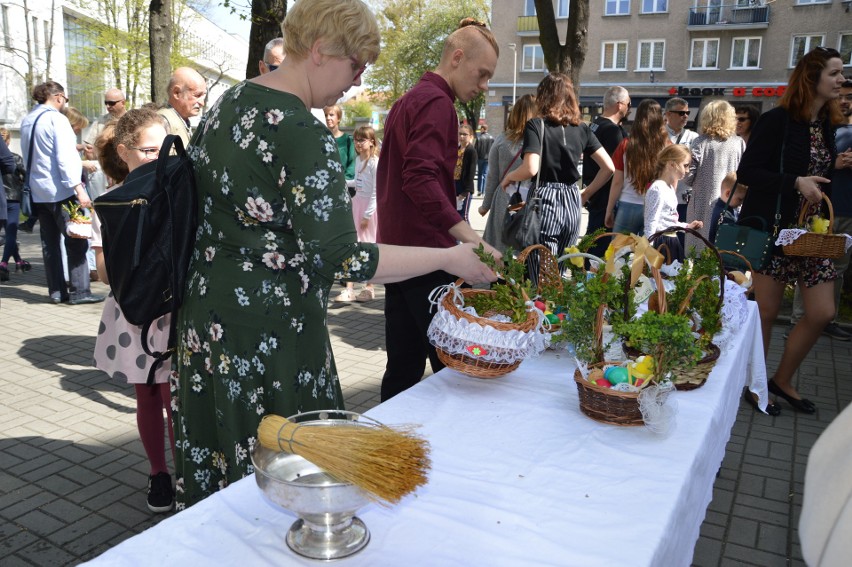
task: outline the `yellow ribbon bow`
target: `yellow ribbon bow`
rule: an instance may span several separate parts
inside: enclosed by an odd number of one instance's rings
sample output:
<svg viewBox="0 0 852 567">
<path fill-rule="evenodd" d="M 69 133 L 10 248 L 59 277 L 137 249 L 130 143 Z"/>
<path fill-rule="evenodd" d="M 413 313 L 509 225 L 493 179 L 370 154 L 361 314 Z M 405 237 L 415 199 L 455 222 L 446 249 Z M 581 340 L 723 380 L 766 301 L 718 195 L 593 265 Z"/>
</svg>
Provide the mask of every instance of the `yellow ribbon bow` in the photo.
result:
<svg viewBox="0 0 852 567">
<path fill-rule="evenodd" d="M 662 254 L 654 248 L 645 237 L 641 237 L 634 234 L 619 234 L 613 238 L 609 248 L 613 250 L 613 254 L 607 254 L 606 272 L 615 275 L 617 271 L 615 264 L 615 253 L 625 247 L 630 247 L 634 255 L 631 265 L 631 279 L 630 286 L 633 287 L 643 271 L 645 262 L 653 268 L 659 269 L 664 264 L 664 258 Z"/>
</svg>

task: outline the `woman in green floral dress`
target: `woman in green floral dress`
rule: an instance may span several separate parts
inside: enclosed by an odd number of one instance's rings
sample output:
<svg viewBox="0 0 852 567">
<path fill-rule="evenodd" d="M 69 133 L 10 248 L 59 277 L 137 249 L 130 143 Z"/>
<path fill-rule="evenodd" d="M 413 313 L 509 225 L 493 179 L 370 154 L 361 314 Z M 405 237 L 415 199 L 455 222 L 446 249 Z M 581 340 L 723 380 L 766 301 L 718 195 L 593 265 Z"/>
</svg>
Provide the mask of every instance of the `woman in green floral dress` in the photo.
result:
<svg viewBox="0 0 852 567">
<path fill-rule="evenodd" d="M 474 255 L 470 244 L 448 249 L 406 248 L 357 242 L 345 179 L 335 141 L 326 127 L 314 118 L 309 109 L 333 104 L 351 85 L 359 85 L 363 69 L 378 58 L 380 38 L 374 16 L 360 0 L 298 0 L 283 23 L 285 60 L 279 69 L 231 88 L 205 117 L 190 146 L 199 192 L 199 225 L 185 302 L 179 314 L 178 376 L 172 404 L 176 412 L 177 506 L 179 510 L 253 472 L 249 455 L 261 417 L 269 413 L 287 416 L 303 411 L 343 408 L 344 404 L 327 331 L 327 302 L 332 283 L 339 279 L 388 283 L 443 269 L 473 282 L 494 281 L 495 277 Z"/>
</svg>

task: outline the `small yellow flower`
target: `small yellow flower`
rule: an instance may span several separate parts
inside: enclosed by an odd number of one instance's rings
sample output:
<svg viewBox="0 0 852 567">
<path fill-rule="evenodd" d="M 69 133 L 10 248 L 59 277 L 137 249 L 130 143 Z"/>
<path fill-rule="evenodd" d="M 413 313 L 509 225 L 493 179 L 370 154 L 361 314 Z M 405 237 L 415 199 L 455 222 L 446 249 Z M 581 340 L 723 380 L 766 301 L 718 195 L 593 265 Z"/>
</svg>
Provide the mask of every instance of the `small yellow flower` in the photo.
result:
<svg viewBox="0 0 852 567">
<path fill-rule="evenodd" d="M 581 257 L 574 257 L 569 260 L 575 267 L 582 268 L 584 265 L 584 259 Z M 565 247 L 564 253 L 568 254 L 577 254 L 581 251 L 575 246 Z"/>
</svg>

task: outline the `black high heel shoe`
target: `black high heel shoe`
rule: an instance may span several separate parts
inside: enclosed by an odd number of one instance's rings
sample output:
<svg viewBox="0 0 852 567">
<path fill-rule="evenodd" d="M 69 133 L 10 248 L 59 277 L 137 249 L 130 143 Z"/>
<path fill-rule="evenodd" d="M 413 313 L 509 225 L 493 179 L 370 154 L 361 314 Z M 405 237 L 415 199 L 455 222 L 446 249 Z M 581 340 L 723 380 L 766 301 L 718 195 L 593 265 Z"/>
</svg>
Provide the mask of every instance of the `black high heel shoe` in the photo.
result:
<svg viewBox="0 0 852 567">
<path fill-rule="evenodd" d="M 757 401 L 756 401 L 747 387 L 744 390 L 743 398 L 756 412 L 763 413 L 759 408 Z M 766 413 L 771 416 L 777 416 L 781 414 L 781 409 L 779 405 L 768 402 L 766 409 Z"/>
<path fill-rule="evenodd" d="M 768 383 L 768 388 L 770 392 L 784 399 L 797 411 L 808 414 L 815 414 L 816 408 L 813 403 L 806 399 L 796 399 L 786 393 L 770 379 Z"/>
</svg>

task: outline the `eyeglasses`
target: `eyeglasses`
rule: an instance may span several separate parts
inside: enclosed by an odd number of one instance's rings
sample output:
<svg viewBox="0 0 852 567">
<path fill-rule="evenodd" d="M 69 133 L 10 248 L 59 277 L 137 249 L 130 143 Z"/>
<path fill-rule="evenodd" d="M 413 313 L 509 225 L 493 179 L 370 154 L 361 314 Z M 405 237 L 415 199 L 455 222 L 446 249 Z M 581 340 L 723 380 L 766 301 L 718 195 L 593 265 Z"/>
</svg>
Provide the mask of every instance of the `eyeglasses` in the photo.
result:
<svg viewBox="0 0 852 567">
<path fill-rule="evenodd" d="M 817 46 L 814 51 L 824 54 L 832 58 L 840 58 L 840 53 L 836 50 L 832 48 L 828 48 L 823 46 Z"/>
<path fill-rule="evenodd" d="M 368 141 L 368 139 L 364 138 L 354 138 L 354 143 L 358 144 L 360 143 L 364 143 Z"/>
<path fill-rule="evenodd" d="M 750 118 L 746 117 L 736 117 L 737 122 L 745 122 L 750 120 Z"/>
<path fill-rule="evenodd" d="M 56 96 L 60 96 L 64 99 L 67 104 L 70 100 L 65 94 L 61 93 L 56 93 L 55 97 Z"/>
<path fill-rule="evenodd" d="M 274 71 L 280 66 L 273 64 L 264 62 L 270 72 L 273 71 Z"/>
<path fill-rule="evenodd" d="M 349 58 L 352 64 L 352 69 L 355 74 L 353 78 L 353 82 L 357 81 L 368 67 L 368 63 L 360 63 L 354 56 L 350 56 Z"/>
<path fill-rule="evenodd" d="M 146 158 L 157 158 L 159 153 L 160 149 L 159 147 L 153 147 L 141 148 L 139 147 L 127 146 L 131 149 L 142 152 Z"/>
<path fill-rule="evenodd" d="M 107 107 L 112 107 L 117 104 L 123 102 L 124 102 L 123 98 L 122 100 L 113 101 L 105 100 L 104 103 Z"/>
<path fill-rule="evenodd" d="M 681 111 L 673 110 L 666 111 L 670 113 L 676 114 L 682 117 L 685 117 L 689 115 L 690 111 L 686 110 L 679 110 Z"/>
</svg>

